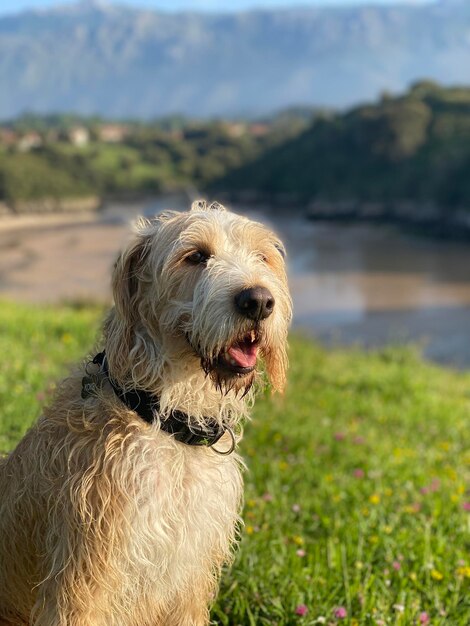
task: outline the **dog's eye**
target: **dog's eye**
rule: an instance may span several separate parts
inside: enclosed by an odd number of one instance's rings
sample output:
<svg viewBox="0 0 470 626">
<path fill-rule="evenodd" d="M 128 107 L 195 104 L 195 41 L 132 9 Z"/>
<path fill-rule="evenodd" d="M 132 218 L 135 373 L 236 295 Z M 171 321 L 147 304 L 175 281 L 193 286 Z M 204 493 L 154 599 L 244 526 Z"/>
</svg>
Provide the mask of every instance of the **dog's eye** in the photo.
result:
<svg viewBox="0 0 470 626">
<path fill-rule="evenodd" d="M 185 260 L 189 263 L 195 265 L 201 264 L 206 262 L 210 256 L 210 255 L 201 251 L 195 251 L 186 257 Z"/>
</svg>

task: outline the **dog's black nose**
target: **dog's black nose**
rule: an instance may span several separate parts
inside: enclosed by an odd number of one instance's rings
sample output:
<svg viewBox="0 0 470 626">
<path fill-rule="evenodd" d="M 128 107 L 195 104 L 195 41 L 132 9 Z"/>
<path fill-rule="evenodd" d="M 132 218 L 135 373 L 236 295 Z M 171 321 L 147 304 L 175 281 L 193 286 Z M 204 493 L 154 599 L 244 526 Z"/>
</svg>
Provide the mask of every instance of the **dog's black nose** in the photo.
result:
<svg viewBox="0 0 470 626">
<path fill-rule="evenodd" d="M 254 320 L 258 320 L 265 319 L 270 316 L 274 309 L 275 301 L 271 293 L 267 288 L 259 286 L 244 289 L 235 296 L 235 304 L 237 311 L 244 316 Z"/>
</svg>

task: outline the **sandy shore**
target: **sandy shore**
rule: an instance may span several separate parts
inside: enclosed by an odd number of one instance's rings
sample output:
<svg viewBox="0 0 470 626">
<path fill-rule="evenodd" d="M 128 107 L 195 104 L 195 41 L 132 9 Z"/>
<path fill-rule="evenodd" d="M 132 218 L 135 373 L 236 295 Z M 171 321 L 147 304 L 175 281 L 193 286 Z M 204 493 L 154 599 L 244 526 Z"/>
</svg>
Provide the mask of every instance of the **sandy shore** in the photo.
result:
<svg viewBox="0 0 470 626">
<path fill-rule="evenodd" d="M 180 209 L 187 206 L 188 200 L 186 194 L 173 194 L 156 199 L 132 203 L 114 203 L 97 212 L 46 214 L 15 216 L 3 216 L 0 220 L 0 296 L 22 301 L 44 303 L 91 300 L 101 302 L 110 302 L 110 277 L 112 266 L 119 252 L 131 235 L 131 223 L 141 214 L 156 214 L 163 208 L 170 207 Z"/>
<path fill-rule="evenodd" d="M 5 232 L 27 228 L 36 229 L 40 228 L 66 224 L 71 225 L 78 223 L 95 222 L 97 219 L 97 214 L 94 210 L 89 212 L 68 213 L 33 214 L 21 215 L 4 215 L 0 217 L 0 232 Z"/>
<path fill-rule="evenodd" d="M 83 216 L 79 219 L 52 219 L 36 221 L 29 218 L 0 227 L 0 294 L 9 298 L 33 302 L 57 302 L 63 300 L 76 300 L 91 299 L 101 301 L 110 300 L 109 283 L 110 269 L 119 249 L 125 241 L 128 228 L 122 224 L 103 224 L 94 216 Z"/>
</svg>

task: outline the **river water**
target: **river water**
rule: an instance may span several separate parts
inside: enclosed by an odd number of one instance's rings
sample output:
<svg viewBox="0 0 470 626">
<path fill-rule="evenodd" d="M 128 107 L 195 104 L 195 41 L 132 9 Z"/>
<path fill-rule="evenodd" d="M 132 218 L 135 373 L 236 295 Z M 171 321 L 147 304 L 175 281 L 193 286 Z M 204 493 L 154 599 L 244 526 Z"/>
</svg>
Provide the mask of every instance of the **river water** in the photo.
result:
<svg viewBox="0 0 470 626">
<path fill-rule="evenodd" d="M 372 347 L 413 342 L 419 346 L 427 357 L 438 362 L 458 367 L 470 367 L 470 244 L 461 242 L 439 241 L 404 233 L 394 227 L 310 222 L 303 219 L 280 215 L 274 218 L 261 214 L 260 218 L 271 223 L 285 241 L 288 250 L 290 285 L 294 300 L 294 325 L 311 333 L 328 345 L 357 345 Z"/>
<path fill-rule="evenodd" d="M 438 241 L 406 234 L 392 227 L 314 223 L 288 213 L 273 214 L 244 207 L 234 207 L 238 211 L 269 224 L 281 237 L 287 246 L 290 285 L 294 302 L 294 327 L 306 331 L 328 345 L 359 345 L 370 347 L 409 342 L 420 344 L 426 357 L 456 367 L 470 367 L 470 243 Z M 110 301 L 109 278 L 112 262 L 128 236 L 128 221 L 138 214 L 152 215 L 164 207 L 185 208 L 187 199 L 173 199 L 130 206 L 113 204 L 97 216 L 49 220 L 39 216 L 30 223 L 0 222 L 0 295 L 30 302 L 57 302 L 61 300 L 95 299 Z"/>
</svg>

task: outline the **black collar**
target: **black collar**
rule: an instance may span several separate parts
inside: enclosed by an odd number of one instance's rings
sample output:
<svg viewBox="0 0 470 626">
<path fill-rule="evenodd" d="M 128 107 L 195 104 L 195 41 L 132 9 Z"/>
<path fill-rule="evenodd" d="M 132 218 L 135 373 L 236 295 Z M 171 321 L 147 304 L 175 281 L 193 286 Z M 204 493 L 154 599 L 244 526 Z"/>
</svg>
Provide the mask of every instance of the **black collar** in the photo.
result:
<svg viewBox="0 0 470 626">
<path fill-rule="evenodd" d="M 177 410 L 172 410 L 168 417 L 160 421 L 160 428 L 173 436 L 178 441 L 188 445 L 199 446 L 214 446 L 228 429 L 232 436 L 232 445 L 227 454 L 233 451 L 235 439 L 230 428 L 221 426 L 213 418 L 205 418 L 205 428 L 190 424 L 190 417 L 184 412 Z M 130 409 L 135 412 L 145 421 L 150 424 L 154 423 L 159 416 L 159 401 L 157 397 L 144 390 L 136 389 L 125 391 L 114 382 L 109 371 L 107 359 L 104 350 L 93 358 L 92 363 L 100 366 L 100 375 L 108 380 L 118 398 Z M 96 383 L 93 376 L 89 375 L 82 379 L 82 397 L 85 398 L 93 392 L 93 388 Z"/>
</svg>

